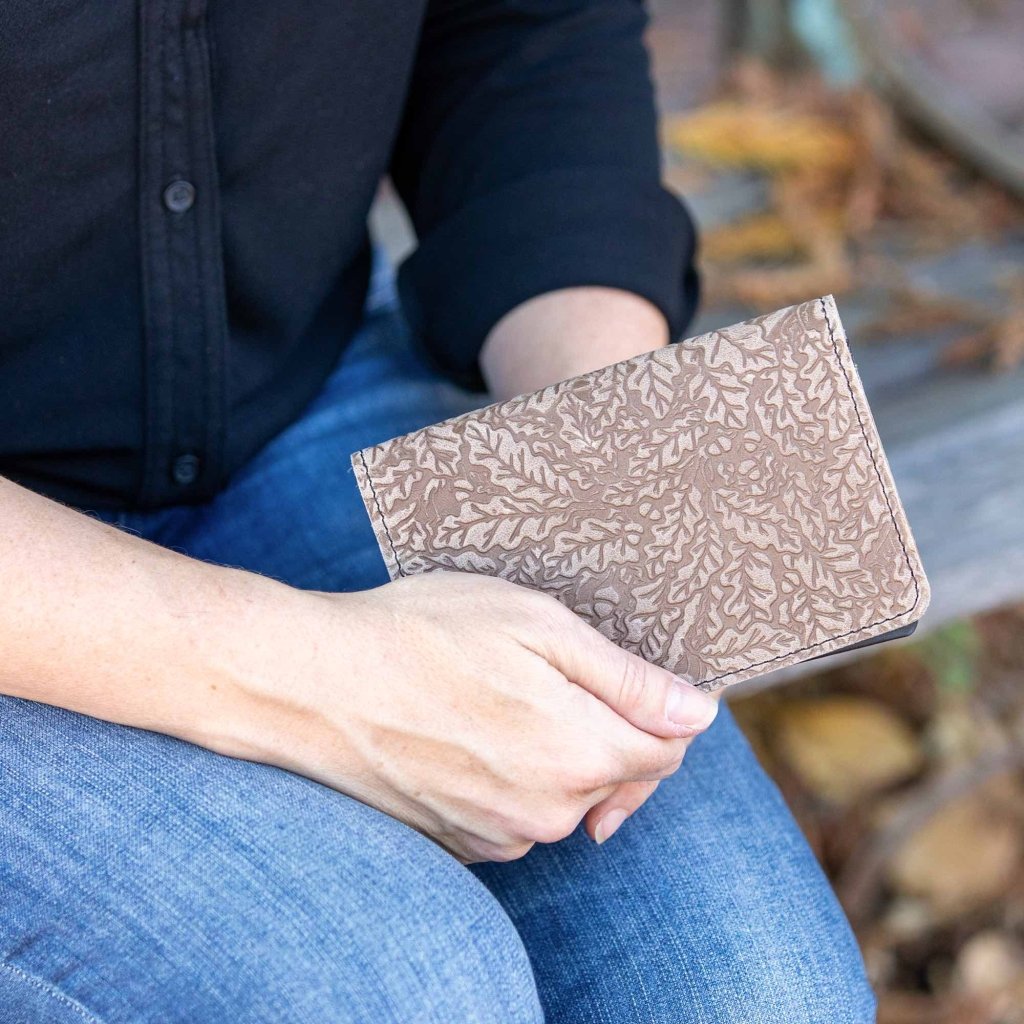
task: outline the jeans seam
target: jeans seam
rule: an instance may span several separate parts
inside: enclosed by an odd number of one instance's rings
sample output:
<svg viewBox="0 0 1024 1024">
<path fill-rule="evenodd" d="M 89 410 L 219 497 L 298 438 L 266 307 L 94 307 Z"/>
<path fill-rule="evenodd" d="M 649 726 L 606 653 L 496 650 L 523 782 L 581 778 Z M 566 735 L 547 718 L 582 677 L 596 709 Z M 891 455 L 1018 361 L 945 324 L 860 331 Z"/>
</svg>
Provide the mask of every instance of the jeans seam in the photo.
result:
<svg viewBox="0 0 1024 1024">
<path fill-rule="evenodd" d="M 0 968 L 8 971 L 20 980 L 27 983 L 55 1001 L 72 1010 L 90 1024 L 103 1024 L 103 1021 L 88 1010 L 77 1001 L 41 979 L 6 961 L 0 961 Z"/>
<path fill-rule="evenodd" d="M 499 919 L 496 931 L 501 937 L 505 949 L 506 961 L 515 964 L 514 971 L 517 983 L 521 985 L 520 991 L 533 992 L 537 1006 L 541 1008 L 541 1018 L 529 1013 L 532 1008 L 522 1000 L 517 1008 L 517 1017 L 530 1024 L 543 1024 L 545 1016 L 530 958 L 518 930 L 513 923 L 511 933 L 501 926 L 507 922 Z"/>
</svg>

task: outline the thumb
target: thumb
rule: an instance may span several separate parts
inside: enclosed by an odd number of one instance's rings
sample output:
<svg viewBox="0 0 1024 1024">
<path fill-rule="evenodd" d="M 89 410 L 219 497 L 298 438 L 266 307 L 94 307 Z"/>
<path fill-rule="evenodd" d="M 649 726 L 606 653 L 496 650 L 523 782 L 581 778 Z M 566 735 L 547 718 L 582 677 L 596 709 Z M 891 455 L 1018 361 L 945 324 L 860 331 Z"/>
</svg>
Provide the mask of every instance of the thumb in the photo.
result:
<svg viewBox="0 0 1024 1024">
<path fill-rule="evenodd" d="M 551 663 L 569 679 L 598 698 L 634 726 L 652 735 L 667 738 L 686 737 L 703 731 L 712 723 L 718 711 L 718 701 L 689 682 L 622 649 L 574 614 L 570 613 L 572 624 L 559 634 L 558 650 L 552 652 Z"/>
<path fill-rule="evenodd" d="M 658 781 L 624 783 L 618 786 L 615 791 L 588 811 L 585 817 L 585 827 L 588 835 L 598 844 L 604 843 L 653 793 L 658 785 Z"/>
</svg>

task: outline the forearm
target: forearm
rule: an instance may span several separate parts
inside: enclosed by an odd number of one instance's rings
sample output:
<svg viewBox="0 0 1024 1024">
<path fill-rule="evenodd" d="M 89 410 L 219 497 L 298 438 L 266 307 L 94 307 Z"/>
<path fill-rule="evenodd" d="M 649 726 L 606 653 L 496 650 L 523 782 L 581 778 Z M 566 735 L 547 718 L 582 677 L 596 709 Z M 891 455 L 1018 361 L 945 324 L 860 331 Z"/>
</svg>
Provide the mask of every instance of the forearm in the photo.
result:
<svg viewBox="0 0 1024 1024">
<path fill-rule="evenodd" d="M 480 358 L 482 372 L 493 395 L 499 399 L 536 390 L 553 383 L 662 346 L 668 343 L 668 325 L 662 313 L 646 299 L 625 291 L 599 287 L 580 287 L 545 293 L 516 307 L 495 325 L 485 342 Z"/>
<path fill-rule="evenodd" d="M 220 749 L 236 741 L 225 734 L 226 724 L 239 717 L 240 704 L 237 681 L 244 673 L 241 663 L 258 664 L 260 643 L 272 643 L 267 627 L 273 607 L 287 615 L 289 588 L 252 574 L 199 562 L 134 537 L 0 479 L 0 692 L 63 707 L 115 722 L 161 731 Z M 288 625 L 301 632 L 301 620 Z"/>
</svg>

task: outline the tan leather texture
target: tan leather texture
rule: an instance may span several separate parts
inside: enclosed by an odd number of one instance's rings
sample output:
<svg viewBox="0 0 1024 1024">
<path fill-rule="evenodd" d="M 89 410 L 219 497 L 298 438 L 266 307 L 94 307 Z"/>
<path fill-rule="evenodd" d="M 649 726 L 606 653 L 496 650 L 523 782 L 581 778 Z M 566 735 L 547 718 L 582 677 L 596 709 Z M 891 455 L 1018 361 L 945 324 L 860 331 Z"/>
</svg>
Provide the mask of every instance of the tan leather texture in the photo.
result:
<svg viewBox="0 0 1024 1024">
<path fill-rule="evenodd" d="M 548 592 L 625 648 L 713 690 L 878 636 L 918 620 L 929 600 L 928 585 L 831 297 L 824 297 L 673 345 L 435 425 L 353 454 L 354 470 L 391 578 L 440 569 L 495 575 Z"/>
</svg>

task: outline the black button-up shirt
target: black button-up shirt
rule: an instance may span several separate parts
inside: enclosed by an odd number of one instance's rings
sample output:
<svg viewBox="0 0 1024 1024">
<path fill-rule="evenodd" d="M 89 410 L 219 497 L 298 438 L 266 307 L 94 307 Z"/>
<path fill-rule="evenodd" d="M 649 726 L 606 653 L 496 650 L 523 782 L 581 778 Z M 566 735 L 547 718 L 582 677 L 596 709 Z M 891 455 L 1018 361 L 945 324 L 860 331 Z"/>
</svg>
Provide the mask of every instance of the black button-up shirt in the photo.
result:
<svg viewBox="0 0 1024 1024">
<path fill-rule="evenodd" d="M 653 107 L 642 41 L 643 13 L 636 0 L 182 0 L 5 0 L 0 18 L 0 473 L 57 498 L 88 507 L 151 507 L 207 499 L 314 396 L 358 323 L 370 266 L 365 217 L 380 178 L 389 171 L 412 215 L 421 243 L 399 276 L 403 306 L 426 351 L 452 377 L 475 382 L 477 353 L 488 330 L 504 313 L 534 294 L 578 284 L 605 284 L 645 294 L 681 330 L 692 307 L 691 232 L 683 209 L 660 187 Z"/>
</svg>

